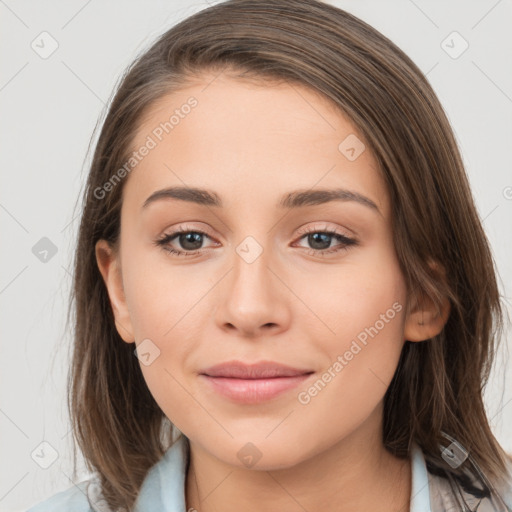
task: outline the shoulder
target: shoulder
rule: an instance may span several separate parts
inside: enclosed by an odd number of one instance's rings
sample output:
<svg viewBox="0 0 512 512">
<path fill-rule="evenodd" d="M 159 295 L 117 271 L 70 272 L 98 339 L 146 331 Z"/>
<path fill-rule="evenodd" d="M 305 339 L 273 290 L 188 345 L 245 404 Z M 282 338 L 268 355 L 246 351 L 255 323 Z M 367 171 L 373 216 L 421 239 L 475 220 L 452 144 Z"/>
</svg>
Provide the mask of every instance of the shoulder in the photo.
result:
<svg viewBox="0 0 512 512">
<path fill-rule="evenodd" d="M 104 499 L 102 499 L 98 482 L 93 477 L 91 479 L 81 482 L 38 503 L 26 511 L 29 512 L 110 512 L 110 511 Z"/>
<path fill-rule="evenodd" d="M 460 500 L 464 500 L 471 510 L 478 510 L 483 512 L 506 511 L 512 511 L 512 466 L 508 464 L 509 475 L 499 483 L 489 481 L 475 464 L 474 468 L 478 470 L 460 474 L 454 477 L 447 473 L 441 471 L 433 465 L 427 464 L 429 472 L 429 482 L 432 511 L 456 509 Z"/>
<path fill-rule="evenodd" d="M 184 491 L 185 485 L 186 469 L 188 462 L 188 441 L 183 435 L 173 442 L 160 461 L 151 468 L 143 482 L 135 506 L 135 510 L 145 511 L 150 510 L 167 510 L 171 504 L 174 510 L 185 510 Z M 56 494 L 30 508 L 25 512 L 112 512 L 108 506 L 101 492 L 98 475 L 94 474 L 90 479 L 79 483 L 62 492 Z"/>
<path fill-rule="evenodd" d="M 507 453 L 506 463 L 508 474 L 505 478 L 504 481 L 496 485 L 496 491 L 499 495 L 508 508 L 506 510 L 512 510 L 512 455 Z"/>
</svg>

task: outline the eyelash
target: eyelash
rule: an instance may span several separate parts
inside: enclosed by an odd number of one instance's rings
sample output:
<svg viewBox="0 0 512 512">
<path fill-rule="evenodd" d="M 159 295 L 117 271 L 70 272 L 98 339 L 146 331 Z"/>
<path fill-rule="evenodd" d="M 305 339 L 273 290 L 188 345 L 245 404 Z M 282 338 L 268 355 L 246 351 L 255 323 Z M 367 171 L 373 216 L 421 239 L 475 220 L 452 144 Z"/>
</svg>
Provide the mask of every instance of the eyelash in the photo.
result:
<svg viewBox="0 0 512 512">
<path fill-rule="evenodd" d="M 305 248 L 310 255 L 317 256 L 322 256 L 348 250 L 348 247 L 359 244 L 356 240 L 348 237 L 333 230 L 326 229 L 322 230 L 315 228 L 309 228 L 298 232 L 302 235 L 299 240 L 312 233 L 330 235 L 342 243 L 334 248 L 321 250 L 317 249 L 309 249 Z M 182 225 L 180 228 L 168 234 L 165 234 L 154 242 L 157 246 L 162 248 L 166 252 L 179 257 L 193 256 L 199 254 L 202 250 L 192 251 L 179 251 L 167 245 L 180 234 L 194 233 L 212 238 L 206 232 L 196 229 L 192 229 Z"/>
</svg>

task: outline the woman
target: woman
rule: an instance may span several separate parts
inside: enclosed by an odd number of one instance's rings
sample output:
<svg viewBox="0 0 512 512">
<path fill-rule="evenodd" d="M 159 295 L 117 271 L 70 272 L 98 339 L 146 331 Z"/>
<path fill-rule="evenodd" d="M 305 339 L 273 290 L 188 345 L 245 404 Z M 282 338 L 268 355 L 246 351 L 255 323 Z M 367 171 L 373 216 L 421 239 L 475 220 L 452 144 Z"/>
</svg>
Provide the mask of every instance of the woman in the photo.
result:
<svg viewBox="0 0 512 512">
<path fill-rule="evenodd" d="M 203 10 L 170 29 L 130 67 L 117 90 L 102 127 L 87 182 L 75 263 L 74 303 L 76 336 L 70 390 L 70 412 L 79 446 L 94 477 L 30 510 L 224 510 L 377 510 L 382 511 L 509 510 L 512 505 L 511 460 L 491 433 L 482 398 L 501 325 L 499 295 L 489 246 L 475 208 L 457 145 L 442 107 L 421 71 L 399 48 L 372 27 L 344 11 L 315 0 L 231 0 Z"/>
</svg>

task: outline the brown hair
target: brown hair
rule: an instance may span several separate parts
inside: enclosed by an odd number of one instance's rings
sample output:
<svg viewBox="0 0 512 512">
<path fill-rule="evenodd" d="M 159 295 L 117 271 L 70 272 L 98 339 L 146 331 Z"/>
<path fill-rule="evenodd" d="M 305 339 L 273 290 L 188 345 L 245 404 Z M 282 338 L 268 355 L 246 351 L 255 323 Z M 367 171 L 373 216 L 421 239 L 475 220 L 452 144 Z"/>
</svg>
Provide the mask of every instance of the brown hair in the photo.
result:
<svg viewBox="0 0 512 512">
<path fill-rule="evenodd" d="M 104 496 L 111 508 L 131 510 L 145 475 L 170 446 L 173 427 L 150 394 L 131 344 L 124 343 L 117 332 L 107 291 L 95 259 L 95 243 L 103 238 L 115 246 L 119 236 L 123 182 L 100 200 L 95 194 L 129 158 L 135 133 L 146 111 L 156 100 L 182 86 L 204 71 L 228 72 L 241 79 L 286 81 L 307 86 L 324 96 L 356 125 L 375 157 L 386 180 L 392 204 L 392 222 L 396 251 L 411 297 L 414 290 L 440 305 L 442 296 L 450 299 L 451 313 L 442 333 L 428 341 L 404 344 L 398 367 L 385 396 L 383 439 L 387 449 L 398 457 L 408 456 L 413 440 L 418 443 L 430 461 L 449 471 L 455 471 L 442 459 L 439 444 L 447 444 L 441 432 L 449 434 L 467 448 L 486 476 L 498 479 L 506 475 L 506 456 L 489 427 L 482 398 L 502 329 L 502 315 L 494 266 L 486 236 L 478 217 L 457 145 L 442 106 L 422 72 L 395 44 L 369 25 L 341 9 L 316 0 L 231 0 L 203 10 L 172 27 L 132 64 L 122 78 L 109 107 L 97 141 L 83 197 L 83 208 L 74 265 L 74 287 L 70 304 L 74 304 L 74 350 L 69 382 L 69 405 L 74 434 L 89 469 L 98 473 Z"/>
</svg>

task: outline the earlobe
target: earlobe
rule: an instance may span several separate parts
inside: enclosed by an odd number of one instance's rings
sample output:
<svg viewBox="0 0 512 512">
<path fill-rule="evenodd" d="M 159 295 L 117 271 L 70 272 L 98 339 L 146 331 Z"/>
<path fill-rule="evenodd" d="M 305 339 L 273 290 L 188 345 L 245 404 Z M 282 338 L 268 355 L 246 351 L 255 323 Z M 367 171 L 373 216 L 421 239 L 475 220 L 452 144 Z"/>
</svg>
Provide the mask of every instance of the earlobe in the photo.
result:
<svg viewBox="0 0 512 512">
<path fill-rule="evenodd" d="M 427 340 L 439 334 L 444 327 L 449 317 L 451 306 L 449 300 L 444 296 L 441 305 L 437 305 L 428 297 L 422 294 L 421 298 L 416 302 L 416 306 L 407 314 L 404 331 L 404 340 L 415 342 Z"/>
<path fill-rule="evenodd" d="M 118 255 L 106 240 L 100 240 L 96 243 L 95 250 L 97 264 L 104 281 L 109 297 L 115 320 L 116 328 L 119 334 L 124 341 L 132 344 L 135 340 L 131 321 L 126 302 L 122 280 L 122 276 L 119 261 Z"/>
<path fill-rule="evenodd" d="M 443 329 L 449 317 L 451 309 L 451 305 L 449 300 L 445 295 L 442 299 L 440 304 L 434 301 L 421 291 L 413 294 L 411 298 L 413 305 L 407 314 L 404 331 L 404 340 L 415 342 L 428 340 L 439 334 Z M 446 284 L 447 277 L 446 272 L 443 266 L 437 262 L 429 260 L 428 265 L 431 270 L 433 279 Z"/>
</svg>

